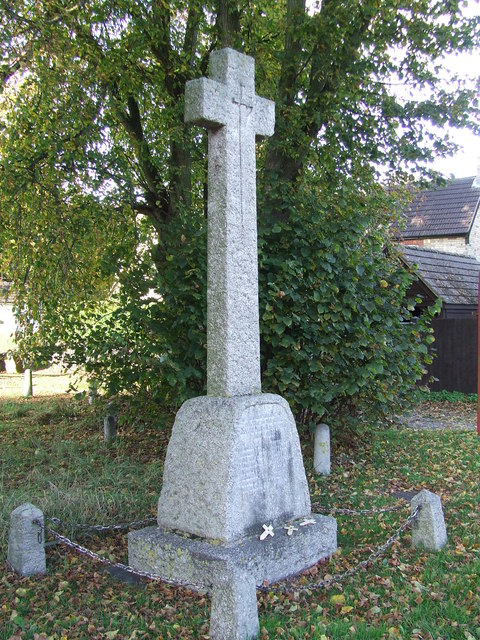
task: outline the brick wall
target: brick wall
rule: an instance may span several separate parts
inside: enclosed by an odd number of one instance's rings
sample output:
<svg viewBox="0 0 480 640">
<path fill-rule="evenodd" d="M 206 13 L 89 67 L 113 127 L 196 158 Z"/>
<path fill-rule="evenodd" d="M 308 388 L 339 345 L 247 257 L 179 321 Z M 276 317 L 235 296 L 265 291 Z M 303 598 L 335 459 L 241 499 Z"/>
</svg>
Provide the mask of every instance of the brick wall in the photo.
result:
<svg viewBox="0 0 480 640">
<path fill-rule="evenodd" d="M 448 237 L 444 238 L 425 238 L 423 247 L 430 249 L 447 252 L 454 253 L 462 254 L 466 254 L 466 245 L 464 237 Z"/>
<path fill-rule="evenodd" d="M 406 245 L 421 246 L 425 248 L 444 252 L 471 255 L 475 255 L 472 253 L 468 253 L 464 237 L 447 237 L 445 238 L 428 238 L 403 240 L 402 244 Z M 480 246 L 480 229 L 479 234 L 478 242 Z"/>
<path fill-rule="evenodd" d="M 424 240 L 422 239 L 412 239 L 408 240 L 403 240 L 402 239 L 401 244 L 405 245 L 416 246 L 423 246 L 424 244 Z"/>
</svg>

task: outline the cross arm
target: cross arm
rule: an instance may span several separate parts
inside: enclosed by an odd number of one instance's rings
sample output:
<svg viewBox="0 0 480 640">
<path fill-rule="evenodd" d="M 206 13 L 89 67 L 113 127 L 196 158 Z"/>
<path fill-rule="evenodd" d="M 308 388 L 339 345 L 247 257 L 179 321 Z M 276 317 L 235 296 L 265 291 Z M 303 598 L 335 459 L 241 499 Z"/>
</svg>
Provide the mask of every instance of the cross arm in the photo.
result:
<svg viewBox="0 0 480 640">
<path fill-rule="evenodd" d="M 254 114 L 255 116 L 255 134 L 260 137 L 265 137 L 273 135 L 275 123 L 275 104 L 274 102 L 258 96 L 255 96 Z"/>
<path fill-rule="evenodd" d="M 226 104 L 227 106 L 227 89 L 224 84 L 208 78 L 201 78 L 187 82 L 185 89 L 185 108 L 184 119 L 186 123 L 198 124 L 209 129 L 214 129 L 226 125 L 227 121 Z"/>
</svg>

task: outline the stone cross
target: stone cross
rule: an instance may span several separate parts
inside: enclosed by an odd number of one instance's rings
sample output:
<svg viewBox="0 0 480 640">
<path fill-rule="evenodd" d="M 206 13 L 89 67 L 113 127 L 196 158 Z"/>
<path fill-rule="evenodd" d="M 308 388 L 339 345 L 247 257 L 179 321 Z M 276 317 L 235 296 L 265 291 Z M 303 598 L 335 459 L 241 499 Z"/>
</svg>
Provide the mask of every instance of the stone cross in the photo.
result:
<svg viewBox="0 0 480 640">
<path fill-rule="evenodd" d="M 198 124 L 208 129 L 208 261 L 207 308 L 207 394 L 215 396 L 237 396 L 261 392 L 259 332 L 255 137 L 272 135 L 274 130 L 274 102 L 255 96 L 253 58 L 228 48 L 213 52 L 210 57 L 210 77 L 193 80 L 187 83 L 185 95 L 185 122 Z"/>
<path fill-rule="evenodd" d="M 158 526 L 129 533 L 129 564 L 134 568 L 212 592 L 210 636 L 214 640 L 244 640 L 258 636 L 259 628 L 255 587 L 291 576 L 313 565 L 336 551 L 336 522 L 332 517 L 311 514 L 311 503 L 295 421 L 287 401 L 276 394 L 261 393 L 259 346 L 258 272 L 256 218 L 255 136 L 273 134 L 275 104 L 254 95 L 254 59 L 226 48 L 210 55 L 210 77 L 188 82 L 185 97 L 185 120 L 205 126 L 209 130 L 208 269 L 208 395 L 187 400 L 177 413 L 165 460 L 162 489 L 158 504 Z"/>
</svg>

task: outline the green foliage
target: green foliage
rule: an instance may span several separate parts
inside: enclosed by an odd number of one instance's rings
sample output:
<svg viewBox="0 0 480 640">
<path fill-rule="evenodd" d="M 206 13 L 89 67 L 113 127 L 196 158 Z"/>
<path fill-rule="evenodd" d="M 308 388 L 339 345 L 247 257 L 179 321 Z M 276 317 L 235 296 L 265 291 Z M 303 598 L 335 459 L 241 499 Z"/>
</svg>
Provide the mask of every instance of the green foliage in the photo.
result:
<svg viewBox="0 0 480 640">
<path fill-rule="evenodd" d="M 432 361 L 425 345 L 433 339 L 428 325 L 431 315 L 427 314 L 414 323 L 411 316 L 415 301 L 407 301 L 406 294 L 412 278 L 395 258 L 396 250 L 389 242 L 389 201 L 380 187 L 370 186 L 366 193 L 359 193 L 355 184 L 346 181 L 336 192 L 330 194 L 325 186 L 322 190 L 322 205 L 315 189 L 296 197 L 302 203 L 289 217 L 288 223 L 277 222 L 262 241 L 261 274 L 263 380 L 264 387 L 287 397 L 300 420 L 307 424 L 316 423 L 321 419 L 336 427 L 353 428 L 399 410 L 408 399 L 413 385 L 422 375 L 426 363 Z M 379 215 L 381 201 L 386 215 L 382 221 Z"/>
<path fill-rule="evenodd" d="M 205 389 L 206 134 L 183 124 L 183 94 L 186 80 L 206 75 L 209 51 L 228 43 L 256 57 L 256 92 L 276 101 L 276 135 L 258 146 L 262 359 L 265 388 L 282 392 L 305 423 L 325 415 L 332 423 L 371 419 L 404 400 L 408 384 L 414 384 L 427 360 L 428 333 L 423 323 L 409 326 L 403 298 L 409 281 L 390 248 L 389 229 L 396 220 L 396 187 L 409 182 L 410 170 L 425 176 L 427 161 L 454 148 L 443 134 L 444 125 L 479 128 L 478 90 L 451 76 L 445 84 L 439 71 L 444 53 L 472 50 L 479 38 L 479 18 L 465 19 L 459 2 L 371 0 L 326 1 L 310 16 L 302 0 L 237 2 L 90 0 L 72 5 L 65 1 L 5 0 L 0 20 L 0 188 L 0 271 L 13 279 L 20 324 L 19 348 L 26 361 L 46 361 L 54 357 L 82 367 L 112 395 L 128 390 L 172 407 Z M 378 166 L 388 173 L 384 189 L 379 188 Z M 399 82 L 413 90 L 401 96 L 393 90 Z"/>
<path fill-rule="evenodd" d="M 169 268 L 160 273 L 155 269 L 148 250 L 140 257 L 139 261 L 121 273 L 119 289 L 105 302 L 101 301 L 90 308 L 74 310 L 74 316 L 65 325 L 67 331 L 61 336 L 56 332 L 58 340 L 54 347 L 57 356 L 70 366 L 82 366 L 109 396 L 127 391 L 144 403 L 146 397 L 167 407 L 174 407 L 193 395 L 199 395 L 204 392 L 206 361 L 205 336 L 206 327 L 205 308 L 205 261 L 198 258 L 205 255 L 205 233 L 203 229 L 195 230 L 191 228 L 177 234 L 179 249 L 167 256 Z"/>
<path fill-rule="evenodd" d="M 390 205 L 384 201 L 385 220 L 378 218 L 379 204 L 385 197 L 382 189 L 372 185 L 368 197 L 348 183 L 327 199 L 323 188 L 323 208 L 318 207 L 318 195 L 310 184 L 309 189 L 296 198 L 304 200 L 285 223 L 278 222 L 270 230 L 263 230 L 260 242 L 260 264 L 262 373 L 264 389 L 286 396 L 300 421 L 307 425 L 323 419 L 336 427 L 354 428 L 400 410 L 430 359 L 425 346 L 431 339 L 427 315 L 414 324 L 405 295 L 412 278 L 386 250 Z M 78 310 L 79 323 L 67 322 L 65 326 L 80 327 L 81 333 L 67 333 L 57 349 L 69 364 L 83 364 L 111 395 L 125 390 L 173 408 L 187 398 L 205 392 L 205 232 L 184 229 L 185 233 L 177 232 L 179 247 L 168 258 L 174 268 L 157 273 L 146 250 L 141 261 L 122 274 L 118 295 L 92 309 Z M 373 229 L 372 210 L 376 212 L 377 229 Z"/>
<path fill-rule="evenodd" d="M 477 394 L 467 394 L 456 391 L 449 391 L 443 390 L 441 391 L 429 391 L 421 393 L 419 399 L 420 401 L 441 402 L 457 402 L 473 404 L 477 404 Z"/>
</svg>

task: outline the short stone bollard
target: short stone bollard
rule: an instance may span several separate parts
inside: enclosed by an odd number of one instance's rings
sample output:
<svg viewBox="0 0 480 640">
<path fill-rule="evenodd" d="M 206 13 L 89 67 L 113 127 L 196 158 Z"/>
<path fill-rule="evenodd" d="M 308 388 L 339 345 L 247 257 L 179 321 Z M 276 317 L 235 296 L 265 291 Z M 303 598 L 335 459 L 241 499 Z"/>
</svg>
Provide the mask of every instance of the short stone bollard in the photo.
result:
<svg viewBox="0 0 480 640">
<path fill-rule="evenodd" d="M 98 392 L 97 387 L 95 383 L 90 383 L 88 390 L 88 403 L 89 405 L 93 405 L 95 401 L 98 396 Z"/>
<path fill-rule="evenodd" d="M 257 638 L 260 630 L 259 623 L 255 581 L 253 575 L 247 573 L 236 567 L 228 567 L 215 581 L 212 592 L 210 627 L 210 637 L 214 640 L 249 640 L 253 638 Z"/>
<path fill-rule="evenodd" d="M 7 562 L 11 568 L 23 577 L 46 574 L 46 559 L 44 545 L 43 529 L 33 522 L 39 520 L 43 526 L 43 512 L 28 502 L 16 508 L 11 514 L 7 555 Z"/>
<path fill-rule="evenodd" d="M 411 499 L 411 512 L 413 513 L 419 505 L 421 508 L 412 528 L 412 546 L 417 547 L 422 547 L 427 550 L 432 551 L 437 551 L 444 547 L 447 542 L 447 535 L 441 500 L 439 496 L 427 490 L 423 490 Z"/>
<path fill-rule="evenodd" d="M 114 411 L 112 406 L 108 404 L 107 410 L 107 414 L 104 419 L 104 441 L 107 443 L 111 442 L 115 440 L 117 435 L 118 418 Z"/>
<path fill-rule="evenodd" d="M 32 397 L 33 395 L 33 380 L 32 369 L 25 369 L 24 374 L 24 397 Z"/>
<path fill-rule="evenodd" d="M 330 430 L 327 424 L 320 424 L 315 427 L 314 442 L 314 469 L 317 474 L 329 475 L 331 470 L 330 455 Z"/>
</svg>

